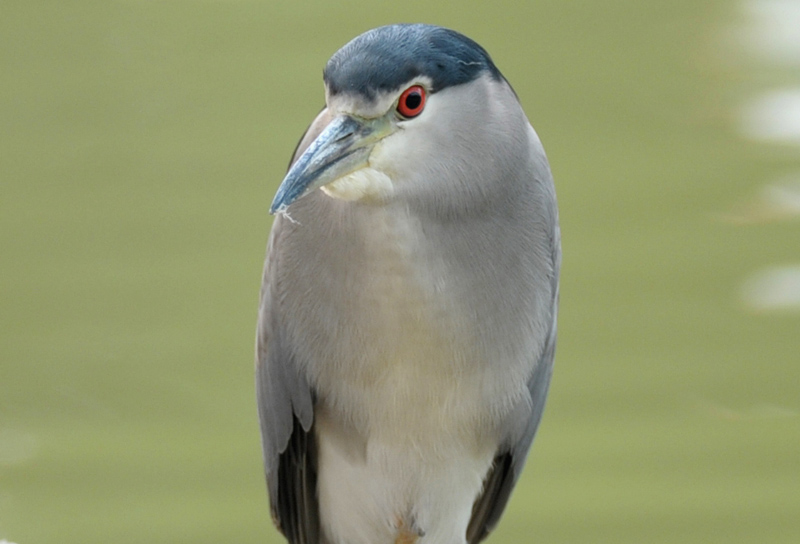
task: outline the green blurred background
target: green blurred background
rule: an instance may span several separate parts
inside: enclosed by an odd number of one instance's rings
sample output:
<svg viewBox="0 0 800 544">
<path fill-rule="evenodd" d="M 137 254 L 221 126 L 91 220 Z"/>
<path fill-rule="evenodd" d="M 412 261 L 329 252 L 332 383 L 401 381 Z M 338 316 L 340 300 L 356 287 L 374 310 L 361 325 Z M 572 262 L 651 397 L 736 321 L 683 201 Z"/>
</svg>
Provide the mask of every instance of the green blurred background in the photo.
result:
<svg viewBox="0 0 800 544">
<path fill-rule="evenodd" d="M 792 300 L 793 271 L 780 281 L 758 274 L 800 261 L 800 226 L 790 198 L 798 186 L 772 182 L 800 175 L 800 147 L 785 138 L 752 136 L 764 110 L 746 105 L 768 89 L 800 87 L 800 62 L 771 60 L 757 35 L 764 5 L 793 4 L 792 0 L 643 2 L 634 0 L 446 2 L 270 2 L 232 1 L 1 2 L 0 17 L 0 537 L 19 543 L 281 543 L 270 523 L 262 473 L 252 379 L 254 327 L 262 261 L 271 220 L 266 211 L 298 138 L 323 103 L 321 69 L 332 52 L 368 28 L 392 22 L 421 21 L 457 28 L 483 45 L 512 83 L 550 156 L 560 201 L 564 254 L 557 368 L 544 421 L 524 475 L 492 543 L 798 543 L 800 535 L 800 310 Z"/>
</svg>

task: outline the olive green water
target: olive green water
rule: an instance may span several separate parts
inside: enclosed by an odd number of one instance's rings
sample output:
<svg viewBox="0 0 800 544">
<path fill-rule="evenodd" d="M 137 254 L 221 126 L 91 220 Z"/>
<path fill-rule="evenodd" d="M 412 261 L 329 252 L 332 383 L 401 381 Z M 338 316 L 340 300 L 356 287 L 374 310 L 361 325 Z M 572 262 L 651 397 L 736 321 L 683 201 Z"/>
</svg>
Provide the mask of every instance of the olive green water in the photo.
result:
<svg viewBox="0 0 800 544">
<path fill-rule="evenodd" d="M 22 544 L 220 543 L 281 542 L 269 521 L 252 387 L 253 333 L 262 259 L 270 221 L 266 211 L 298 137 L 322 105 L 321 68 L 335 49 L 365 29 L 394 21 L 425 21 L 457 28 L 485 46 L 517 91 L 550 156 L 559 194 L 564 248 L 559 350 L 549 405 L 524 476 L 491 543 L 800 543 L 800 313 L 750 312 L 738 297 L 742 283 L 761 268 L 800 261 L 800 222 L 739 222 L 722 220 L 775 176 L 800 169 L 798 148 L 746 141 L 735 131 L 739 101 L 765 80 L 787 81 L 793 73 L 768 74 L 737 58 L 726 37 L 742 15 L 733 2 L 564 1 L 440 3 L 411 0 L 392 4 L 333 2 L 3 2 L 0 12 L 0 538 Z"/>
</svg>

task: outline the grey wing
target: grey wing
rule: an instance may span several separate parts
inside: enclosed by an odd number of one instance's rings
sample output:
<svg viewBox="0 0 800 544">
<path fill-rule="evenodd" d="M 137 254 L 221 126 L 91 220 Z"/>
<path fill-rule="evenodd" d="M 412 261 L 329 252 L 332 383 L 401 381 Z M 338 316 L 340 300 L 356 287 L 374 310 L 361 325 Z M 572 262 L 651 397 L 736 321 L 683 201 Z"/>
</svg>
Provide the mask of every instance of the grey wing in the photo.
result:
<svg viewBox="0 0 800 544">
<path fill-rule="evenodd" d="M 554 283 L 551 326 L 541 354 L 527 385 L 530 393 L 532 410 L 523 430 L 513 442 L 499 451 L 485 479 L 482 492 L 474 504 L 471 518 L 467 530 L 467 544 L 478 544 L 494 529 L 502 514 L 523 468 L 529 451 L 542 416 L 552 374 L 557 334 L 557 310 L 559 295 L 558 281 L 561 261 L 559 229 L 556 225 L 553 235 L 552 244 L 554 269 L 553 276 Z"/>
<path fill-rule="evenodd" d="M 273 521 L 292 544 L 314 544 L 318 542 L 319 524 L 316 500 L 316 464 L 313 442 L 313 397 L 307 382 L 299 371 L 292 351 L 281 331 L 280 315 L 276 304 L 270 277 L 278 261 L 274 245 L 280 238 L 280 225 L 276 219 L 271 236 L 262 290 L 257 334 L 256 393 L 262 441 L 263 456 Z"/>
<path fill-rule="evenodd" d="M 467 529 L 467 543 L 476 544 L 484 539 L 494 528 L 499 520 L 510 497 L 512 491 L 520 475 L 542 415 L 551 376 L 555 344 L 555 326 L 551 338 L 528 384 L 533 404 L 533 410 L 524 433 L 516 443 L 496 456 L 491 469 L 485 479 L 482 493 L 473 505 L 472 517 Z"/>
<path fill-rule="evenodd" d="M 261 291 L 256 340 L 256 393 L 262 441 L 263 457 L 273 521 L 291 544 L 317 544 L 320 540 L 318 506 L 316 496 L 316 455 L 313 428 L 313 394 L 295 359 L 294 353 L 286 335 L 282 332 L 283 326 L 275 280 L 279 273 L 281 248 L 282 220 L 279 216 L 274 222 L 268 246 Z M 329 121 L 324 109 L 300 141 L 295 151 L 292 162 L 303 152 Z"/>
</svg>

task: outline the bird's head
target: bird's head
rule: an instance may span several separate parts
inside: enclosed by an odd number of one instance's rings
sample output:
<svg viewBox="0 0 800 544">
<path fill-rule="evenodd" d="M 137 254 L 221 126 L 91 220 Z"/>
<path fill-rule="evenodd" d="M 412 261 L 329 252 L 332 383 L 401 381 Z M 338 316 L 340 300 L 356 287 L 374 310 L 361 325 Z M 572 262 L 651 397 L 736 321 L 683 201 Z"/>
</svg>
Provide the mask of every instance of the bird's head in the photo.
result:
<svg viewBox="0 0 800 544">
<path fill-rule="evenodd" d="M 344 200 L 382 203 L 397 197 L 433 203 L 446 193 L 449 205 L 469 206 L 491 194 L 493 186 L 508 178 L 508 170 L 518 166 L 514 159 L 527 154 L 530 126 L 513 91 L 483 48 L 472 40 L 452 30 L 421 24 L 404 24 L 374 28 L 351 41 L 332 56 L 324 70 L 326 106 L 308 130 L 296 156 L 273 201 L 270 213 L 282 212 L 296 200 L 319 188 L 331 197 Z"/>
</svg>

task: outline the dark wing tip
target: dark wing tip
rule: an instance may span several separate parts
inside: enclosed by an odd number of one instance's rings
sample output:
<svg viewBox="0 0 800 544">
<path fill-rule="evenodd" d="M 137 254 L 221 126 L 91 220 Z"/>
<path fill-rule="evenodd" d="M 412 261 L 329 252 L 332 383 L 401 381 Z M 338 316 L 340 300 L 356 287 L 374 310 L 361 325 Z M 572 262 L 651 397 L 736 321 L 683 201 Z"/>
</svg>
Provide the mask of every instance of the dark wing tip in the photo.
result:
<svg viewBox="0 0 800 544">
<path fill-rule="evenodd" d="M 484 487 L 481 494 L 474 504 L 466 535 L 468 544 L 477 544 L 487 537 L 494 528 L 499 520 L 511 495 L 516 479 L 511 473 L 513 469 L 512 454 L 507 452 L 496 457 L 484 482 Z"/>
<path fill-rule="evenodd" d="M 287 448 L 280 456 L 277 473 L 271 476 L 277 478 L 277 497 L 274 497 L 271 506 L 271 513 L 276 526 L 291 544 L 320 544 L 320 531 L 319 508 L 316 494 L 317 488 L 317 472 L 316 449 L 313 426 L 306 432 L 299 420 L 294 416 L 292 434 Z"/>
</svg>

